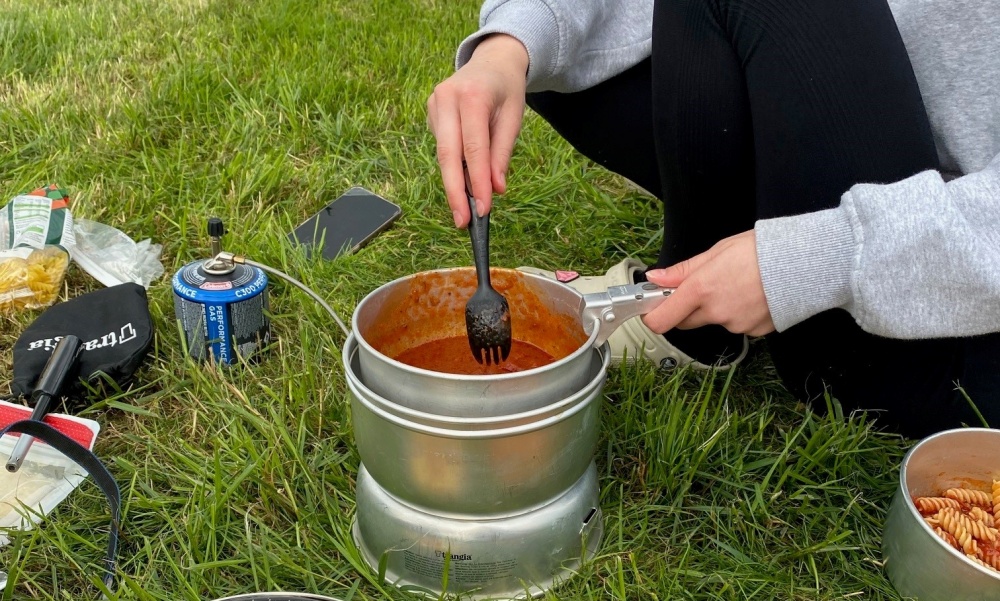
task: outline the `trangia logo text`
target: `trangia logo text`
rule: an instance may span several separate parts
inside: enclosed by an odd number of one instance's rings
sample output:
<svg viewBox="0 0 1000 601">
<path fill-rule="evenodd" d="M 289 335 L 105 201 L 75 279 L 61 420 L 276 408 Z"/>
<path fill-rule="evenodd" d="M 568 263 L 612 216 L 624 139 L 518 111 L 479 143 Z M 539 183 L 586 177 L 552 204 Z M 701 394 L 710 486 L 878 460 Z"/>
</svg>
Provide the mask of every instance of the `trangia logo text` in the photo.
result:
<svg viewBox="0 0 1000 601">
<path fill-rule="evenodd" d="M 88 351 L 96 350 L 100 348 L 111 347 L 131 341 L 138 336 L 131 322 L 121 327 L 119 331 L 114 331 L 84 343 L 82 345 L 83 350 Z M 62 338 L 62 335 L 57 337 L 44 339 L 31 342 L 28 347 L 29 351 L 40 349 L 51 352 Z"/>
</svg>

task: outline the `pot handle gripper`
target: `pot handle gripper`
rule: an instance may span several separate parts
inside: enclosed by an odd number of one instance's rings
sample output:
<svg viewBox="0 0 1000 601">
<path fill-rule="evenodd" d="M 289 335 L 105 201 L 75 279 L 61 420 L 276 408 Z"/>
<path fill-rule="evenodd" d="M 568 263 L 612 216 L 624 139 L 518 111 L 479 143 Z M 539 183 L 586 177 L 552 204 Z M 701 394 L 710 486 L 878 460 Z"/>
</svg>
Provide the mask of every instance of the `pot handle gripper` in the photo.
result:
<svg viewBox="0 0 1000 601">
<path fill-rule="evenodd" d="M 660 305 L 676 289 L 672 288 L 663 288 L 648 282 L 629 285 L 613 286 L 602 292 L 584 294 L 581 303 L 580 311 L 584 329 L 588 335 L 592 334 L 595 326 L 598 330 L 598 336 L 594 343 L 595 348 L 600 347 L 621 324 L 634 317 L 648 313 Z"/>
</svg>

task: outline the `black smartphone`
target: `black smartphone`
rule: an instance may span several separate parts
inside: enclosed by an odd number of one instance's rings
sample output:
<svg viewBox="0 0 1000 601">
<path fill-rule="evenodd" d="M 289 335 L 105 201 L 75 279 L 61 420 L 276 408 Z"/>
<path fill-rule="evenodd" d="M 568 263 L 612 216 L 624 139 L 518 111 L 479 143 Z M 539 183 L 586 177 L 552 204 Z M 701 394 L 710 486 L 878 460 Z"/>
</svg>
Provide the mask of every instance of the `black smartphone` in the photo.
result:
<svg viewBox="0 0 1000 601">
<path fill-rule="evenodd" d="M 356 252 L 388 227 L 401 216 L 401 207 L 361 187 L 354 187 L 319 211 L 296 228 L 288 236 L 293 244 L 303 246 L 309 256 L 318 249 L 321 249 L 323 258 L 331 260 L 343 254 Z"/>
</svg>

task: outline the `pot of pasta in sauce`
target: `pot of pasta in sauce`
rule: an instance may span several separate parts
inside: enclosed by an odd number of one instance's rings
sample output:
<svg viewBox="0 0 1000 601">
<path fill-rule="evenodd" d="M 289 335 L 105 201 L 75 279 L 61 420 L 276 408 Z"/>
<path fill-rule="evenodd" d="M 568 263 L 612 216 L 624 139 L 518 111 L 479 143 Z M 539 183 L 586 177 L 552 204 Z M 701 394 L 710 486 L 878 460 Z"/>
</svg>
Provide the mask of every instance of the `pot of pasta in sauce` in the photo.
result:
<svg viewBox="0 0 1000 601">
<path fill-rule="evenodd" d="M 374 393 L 396 404 L 436 415 L 463 417 L 484 417 L 508 415 L 536 409 L 577 392 L 587 384 L 598 335 L 596 327 L 588 334 L 580 316 L 582 295 L 566 285 L 539 276 L 506 269 L 491 269 L 492 286 L 509 300 L 513 341 L 509 358 L 497 365 L 478 364 L 471 353 L 465 327 L 465 305 L 477 286 L 474 268 L 455 268 L 420 273 L 395 280 L 375 290 L 358 304 L 353 316 L 353 336 L 357 339 L 359 376 Z"/>
<path fill-rule="evenodd" d="M 902 597 L 931 601 L 1000 601 L 1000 447 L 1000 429 L 966 428 L 937 433 L 920 441 L 905 456 L 899 474 L 899 483 L 887 517 L 882 544 L 887 574 Z"/>
</svg>

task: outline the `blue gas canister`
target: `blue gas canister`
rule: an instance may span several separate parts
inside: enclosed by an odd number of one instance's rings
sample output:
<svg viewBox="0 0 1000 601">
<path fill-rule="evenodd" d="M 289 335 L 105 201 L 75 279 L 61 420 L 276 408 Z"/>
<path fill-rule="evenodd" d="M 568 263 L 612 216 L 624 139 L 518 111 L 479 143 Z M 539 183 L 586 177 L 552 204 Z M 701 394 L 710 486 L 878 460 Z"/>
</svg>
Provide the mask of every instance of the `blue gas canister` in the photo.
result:
<svg viewBox="0 0 1000 601">
<path fill-rule="evenodd" d="M 189 354 L 196 359 L 204 360 L 211 356 L 216 362 L 229 365 L 237 362 L 239 358 L 250 359 L 270 343 L 270 323 L 268 315 L 268 278 L 264 271 L 256 267 L 217 260 L 221 250 L 220 239 L 224 231 L 222 221 L 214 218 L 209 221 L 209 235 L 212 239 L 213 259 L 191 262 L 181 268 L 172 279 L 175 313 L 184 333 Z"/>
</svg>

